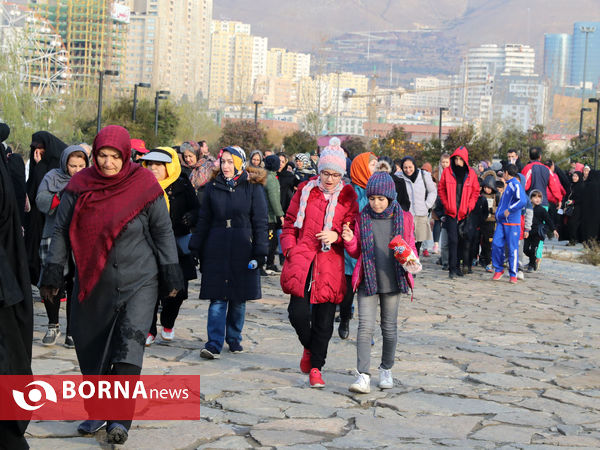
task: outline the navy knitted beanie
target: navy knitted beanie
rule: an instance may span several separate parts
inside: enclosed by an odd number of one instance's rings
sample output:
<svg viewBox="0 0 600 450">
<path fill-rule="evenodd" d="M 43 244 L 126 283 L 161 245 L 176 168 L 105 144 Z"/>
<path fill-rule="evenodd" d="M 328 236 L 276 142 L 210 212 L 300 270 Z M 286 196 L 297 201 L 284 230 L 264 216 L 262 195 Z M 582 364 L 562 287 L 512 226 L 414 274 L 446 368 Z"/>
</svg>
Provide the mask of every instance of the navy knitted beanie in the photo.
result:
<svg viewBox="0 0 600 450">
<path fill-rule="evenodd" d="M 367 197 L 374 195 L 383 196 L 387 198 L 391 201 L 396 200 L 397 194 L 394 181 L 388 172 L 375 172 L 369 179 L 367 183 L 366 189 L 366 193 Z"/>
</svg>

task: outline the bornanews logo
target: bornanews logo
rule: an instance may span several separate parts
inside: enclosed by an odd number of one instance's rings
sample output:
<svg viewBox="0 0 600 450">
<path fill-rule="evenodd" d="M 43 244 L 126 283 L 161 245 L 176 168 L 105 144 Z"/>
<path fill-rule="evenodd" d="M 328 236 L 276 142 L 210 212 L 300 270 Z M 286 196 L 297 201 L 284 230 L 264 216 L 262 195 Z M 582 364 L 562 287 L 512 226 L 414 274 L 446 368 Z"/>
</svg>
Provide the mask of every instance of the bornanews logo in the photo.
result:
<svg viewBox="0 0 600 450">
<path fill-rule="evenodd" d="M 200 420 L 200 376 L 153 375 L 131 376 L 90 376 L 46 375 L 40 376 L 14 375 L 12 376 L 0 376 L 0 420 L 76 420 L 85 419 L 110 420 Z"/>
</svg>

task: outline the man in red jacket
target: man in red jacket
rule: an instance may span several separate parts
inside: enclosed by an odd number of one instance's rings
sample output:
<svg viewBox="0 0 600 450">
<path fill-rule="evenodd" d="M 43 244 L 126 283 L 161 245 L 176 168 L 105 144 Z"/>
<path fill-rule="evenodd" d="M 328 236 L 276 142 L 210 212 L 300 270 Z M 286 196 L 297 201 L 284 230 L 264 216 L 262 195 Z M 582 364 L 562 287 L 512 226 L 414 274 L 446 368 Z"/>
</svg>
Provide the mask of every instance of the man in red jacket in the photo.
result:
<svg viewBox="0 0 600 450">
<path fill-rule="evenodd" d="M 449 275 L 451 279 L 457 276 L 462 277 L 464 273 L 460 270 L 459 255 L 463 255 L 463 265 L 470 264 L 468 246 L 469 238 L 467 234 L 469 228 L 467 219 L 475 207 L 480 193 L 480 187 L 476 173 L 468 164 L 468 151 L 466 147 L 462 146 L 455 150 L 451 157 L 450 166 L 444 169 L 438 187 L 438 194 L 445 210 L 445 215 L 442 219 L 448 235 L 449 263 Z M 465 232 L 459 233 L 459 224 L 464 220 L 466 225 L 460 228 Z"/>
</svg>

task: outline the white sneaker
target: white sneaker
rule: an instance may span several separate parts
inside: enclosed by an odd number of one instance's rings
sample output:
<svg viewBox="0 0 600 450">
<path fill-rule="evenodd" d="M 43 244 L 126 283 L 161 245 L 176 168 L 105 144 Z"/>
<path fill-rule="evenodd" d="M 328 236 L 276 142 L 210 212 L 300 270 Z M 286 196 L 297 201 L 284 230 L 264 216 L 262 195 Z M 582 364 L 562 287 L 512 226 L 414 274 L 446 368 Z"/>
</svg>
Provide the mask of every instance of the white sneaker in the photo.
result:
<svg viewBox="0 0 600 450">
<path fill-rule="evenodd" d="M 391 369 L 380 369 L 379 374 L 379 388 L 384 389 L 392 389 L 394 384 Z"/>
<path fill-rule="evenodd" d="M 524 280 L 524 272 L 520 270 L 519 270 L 517 274 L 517 279 L 522 280 Z"/>
<path fill-rule="evenodd" d="M 174 338 L 174 329 L 171 329 L 163 328 L 161 332 L 162 339 L 166 341 L 172 341 Z"/>
<path fill-rule="evenodd" d="M 148 347 L 154 343 L 155 341 L 155 336 L 149 333 L 147 337 L 145 342 L 145 346 Z"/>
<path fill-rule="evenodd" d="M 365 373 L 361 373 L 357 372 L 358 377 L 354 383 L 349 386 L 349 391 L 359 393 L 370 393 L 370 375 Z"/>
</svg>

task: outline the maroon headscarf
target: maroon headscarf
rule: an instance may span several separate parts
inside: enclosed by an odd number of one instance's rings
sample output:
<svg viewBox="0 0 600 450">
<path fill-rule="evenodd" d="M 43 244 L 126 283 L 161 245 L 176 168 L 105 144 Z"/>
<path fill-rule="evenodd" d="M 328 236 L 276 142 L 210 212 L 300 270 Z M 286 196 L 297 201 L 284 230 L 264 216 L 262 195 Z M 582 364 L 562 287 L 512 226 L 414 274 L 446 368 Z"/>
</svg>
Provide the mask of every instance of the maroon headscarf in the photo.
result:
<svg viewBox="0 0 600 450">
<path fill-rule="evenodd" d="M 72 177 L 65 189 L 78 195 L 70 227 L 69 234 L 79 277 L 79 290 L 78 301 L 83 301 L 92 291 L 100 278 L 115 240 L 125 225 L 135 218 L 148 204 L 164 194 L 155 177 L 150 171 L 131 161 L 131 146 L 129 133 L 123 127 L 111 125 L 102 129 L 95 138 L 92 151 L 94 166 L 84 169 Z M 123 165 L 119 173 L 112 176 L 105 176 L 98 167 L 97 157 L 99 150 L 107 147 L 116 150 L 121 154 Z"/>
</svg>

